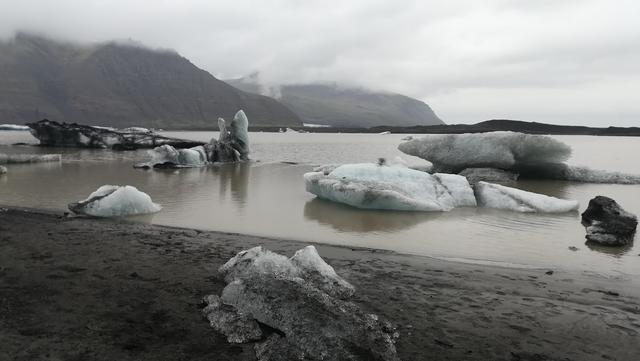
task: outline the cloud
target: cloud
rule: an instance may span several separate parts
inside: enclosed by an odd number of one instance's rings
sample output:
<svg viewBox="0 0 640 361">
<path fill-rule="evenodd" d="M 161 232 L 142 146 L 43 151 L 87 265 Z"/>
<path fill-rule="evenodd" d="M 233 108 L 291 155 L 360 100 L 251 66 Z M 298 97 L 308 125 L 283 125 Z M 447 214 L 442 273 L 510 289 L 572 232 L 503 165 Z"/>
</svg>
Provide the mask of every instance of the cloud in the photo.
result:
<svg viewBox="0 0 640 361">
<path fill-rule="evenodd" d="M 560 123 L 604 125 L 640 125 L 640 104 L 634 97 L 640 90 L 640 30 L 635 17 L 640 8 L 636 1 L 574 0 L 499 0 L 405 1 L 357 0 L 337 2 L 311 0 L 225 1 L 60 0 L 56 1 L 0 0 L 0 36 L 8 37 L 18 30 L 36 31 L 54 37 L 84 42 L 131 38 L 156 48 L 172 48 L 219 78 L 239 77 L 257 70 L 269 84 L 327 81 L 403 93 L 427 101 L 447 123 L 474 122 L 490 118 L 513 118 Z"/>
</svg>

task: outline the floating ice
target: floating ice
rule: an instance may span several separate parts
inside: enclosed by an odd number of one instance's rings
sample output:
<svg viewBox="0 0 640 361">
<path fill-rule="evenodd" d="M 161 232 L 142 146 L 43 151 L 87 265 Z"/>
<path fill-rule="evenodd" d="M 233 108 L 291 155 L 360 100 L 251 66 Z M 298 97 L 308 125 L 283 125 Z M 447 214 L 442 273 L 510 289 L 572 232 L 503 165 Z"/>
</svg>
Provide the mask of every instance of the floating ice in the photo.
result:
<svg viewBox="0 0 640 361">
<path fill-rule="evenodd" d="M 0 153 L 0 164 L 25 163 L 55 162 L 61 162 L 61 154 L 6 154 Z"/>
<path fill-rule="evenodd" d="M 6 167 L 2 166 L 0 166 L 0 175 L 8 173 L 6 172 L 8 171 Z"/>
<path fill-rule="evenodd" d="M 69 209 L 75 213 L 89 215 L 99 217 L 115 217 L 140 214 L 154 213 L 161 210 L 161 206 L 152 202 L 150 196 L 143 192 L 132 186 L 126 186 L 104 185 L 94 192 L 90 194 L 87 199 L 69 204 Z"/>
<path fill-rule="evenodd" d="M 486 167 L 504 169 L 516 169 L 519 164 L 561 163 L 567 160 L 571 153 L 571 148 L 567 145 L 548 136 L 542 135 L 534 135 L 512 132 L 488 132 L 490 133 L 467 134 L 437 134 L 429 135 L 400 144 L 398 148 L 402 152 L 428 160 L 432 163 L 437 171 L 459 172 L 466 168 L 479 168 Z"/>
<path fill-rule="evenodd" d="M 29 127 L 24 125 L 6 124 L 0 124 L 0 130 L 22 131 L 25 131 L 30 129 Z"/>
<path fill-rule="evenodd" d="M 465 177 L 448 174 L 439 174 L 431 175 L 427 173 L 403 167 L 380 166 L 373 164 L 347 164 L 336 168 L 328 174 L 321 172 L 311 172 L 304 175 L 306 190 L 321 198 L 350 205 L 358 208 L 413 211 L 448 211 L 455 207 L 468 206 L 477 206 L 473 192 Z"/>
<path fill-rule="evenodd" d="M 207 144 L 186 149 L 178 149 L 169 145 L 165 145 L 155 148 L 149 152 L 151 160 L 145 163 L 135 165 L 136 168 L 172 168 L 199 167 L 216 162 L 233 162 L 249 159 L 248 120 L 244 112 L 241 110 L 236 113 L 232 122 L 228 126 L 223 118 L 218 118 L 218 123 L 220 134 L 218 141 L 214 138 Z"/>
<path fill-rule="evenodd" d="M 525 191 L 518 189 L 480 181 L 476 184 L 475 189 L 476 198 L 479 206 L 523 212 L 562 213 L 578 210 L 579 205 L 577 201 L 560 199 L 540 194 Z"/>
</svg>

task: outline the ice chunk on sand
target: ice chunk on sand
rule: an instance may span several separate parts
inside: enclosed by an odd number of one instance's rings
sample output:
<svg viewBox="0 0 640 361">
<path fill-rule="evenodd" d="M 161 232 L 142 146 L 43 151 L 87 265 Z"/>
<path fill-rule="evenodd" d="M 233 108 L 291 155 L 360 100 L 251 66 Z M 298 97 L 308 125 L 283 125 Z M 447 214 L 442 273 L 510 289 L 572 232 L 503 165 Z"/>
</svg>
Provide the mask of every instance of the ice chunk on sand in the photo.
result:
<svg viewBox="0 0 640 361">
<path fill-rule="evenodd" d="M 512 132 L 495 132 L 472 134 L 433 134 L 399 144 L 398 149 L 404 153 L 422 158 L 431 162 L 437 171 L 459 172 L 466 168 L 477 168 L 486 167 L 504 169 L 514 169 L 520 164 L 561 163 L 567 160 L 571 153 L 571 148 L 567 145 L 546 135 L 534 135 Z"/>
<path fill-rule="evenodd" d="M 294 256 L 290 258 L 270 251 L 258 246 L 239 253 L 218 269 L 224 275 L 225 281 L 229 283 L 239 279 L 243 279 L 255 274 L 260 274 L 283 278 L 301 278 L 329 294 L 341 298 L 350 297 L 354 292 L 354 287 L 336 274 L 335 270 L 320 257 L 314 246 L 308 246 L 296 252 Z"/>
<path fill-rule="evenodd" d="M 304 175 L 306 190 L 321 198 L 350 205 L 358 208 L 392 210 L 415 211 L 448 211 L 455 207 L 466 206 L 476 206 L 473 191 L 464 177 L 456 175 L 437 174 L 433 175 L 408 168 L 383 166 L 372 164 L 346 164 L 335 169 L 328 174 L 321 172 L 311 172 Z"/>
<path fill-rule="evenodd" d="M 477 183 L 475 189 L 478 205 L 485 207 L 509 210 L 521 212 L 563 213 L 577 210 L 579 206 L 578 202 L 573 200 L 566 200 L 504 186 L 480 181 Z"/>
<path fill-rule="evenodd" d="M 69 209 L 75 213 L 89 215 L 99 217 L 115 217 L 140 214 L 154 213 L 161 210 L 161 206 L 153 202 L 149 195 L 132 186 L 128 186 L 104 185 L 99 188 L 95 192 L 91 193 L 87 199 L 69 204 Z"/>
</svg>

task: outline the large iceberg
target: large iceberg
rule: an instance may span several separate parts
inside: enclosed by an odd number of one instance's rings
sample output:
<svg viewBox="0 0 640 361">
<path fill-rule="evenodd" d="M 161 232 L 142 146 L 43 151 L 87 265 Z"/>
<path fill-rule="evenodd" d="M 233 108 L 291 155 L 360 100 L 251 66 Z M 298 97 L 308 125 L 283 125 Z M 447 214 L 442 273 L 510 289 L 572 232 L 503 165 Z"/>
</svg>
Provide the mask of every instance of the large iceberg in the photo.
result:
<svg viewBox="0 0 640 361">
<path fill-rule="evenodd" d="M 477 200 L 479 206 L 523 212 L 562 213 L 574 211 L 578 211 L 579 203 L 576 201 L 559 199 L 557 198 L 491 183 L 480 181 L 475 186 L 475 192 Z"/>
<path fill-rule="evenodd" d="M 309 172 L 304 175 L 306 190 L 320 198 L 364 209 L 415 211 L 448 211 L 457 207 L 471 207 L 480 206 L 524 212 L 543 212 L 556 213 L 574 211 L 578 208 L 578 201 L 565 200 L 490 183 L 479 181 L 472 187 L 464 176 L 452 174 L 440 173 L 431 174 L 403 167 L 367 164 L 345 164 L 332 169 L 328 167 L 322 171 Z"/>
<path fill-rule="evenodd" d="M 205 297 L 203 313 L 213 328 L 226 336 L 229 342 L 242 343 L 257 341 L 254 345 L 257 360 L 369 360 L 398 361 L 395 342 L 399 335 L 390 323 L 382 321 L 377 315 L 366 313 L 350 300 L 355 292 L 353 286 L 336 274 L 335 270 L 320 257 L 312 245 L 299 250 L 291 259 L 258 247 L 240 252 L 219 269 L 227 284 L 220 297 L 211 295 Z"/>
<path fill-rule="evenodd" d="M 74 213 L 100 217 L 115 217 L 140 214 L 154 213 L 161 210 L 161 206 L 153 202 L 149 195 L 132 186 L 126 186 L 104 185 L 99 188 L 88 196 L 87 199 L 69 204 L 68 207 Z"/>
<path fill-rule="evenodd" d="M 378 209 L 412 211 L 448 211 L 455 207 L 476 206 L 476 201 L 471 187 L 464 177 L 451 174 L 431 174 L 403 167 L 371 164 L 347 164 L 337 167 L 329 173 L 321 172 L 311 172 L 304 175 L 306 190 L 321 198 L 365 209 Z"/>
<path fill-rule="evenodd" d="M 212 138 L 210 142 L 201 146 L 185 149 L 178 149 L 169 145 L 164 145 L 149 151 L 150 161 L 140 164 L 134 166 L 138 168 L 166 168 L 199 167 L 212 163 L 219 162 L 233 162 L 249 160 L 248 120 L 244 112 L 240 110 L 235 115 L 231 123 L 228 126 L 223 118 L 218 118 L 218 124 L 220 132 L 219 139 Z"/>
<path fill-rule="evenodd" d="M 153 148 L 162 145 L 170 145 L 176 147 L 191 147 L 203 144 L 202 143 L 188 140 L 166 137 L 143 128 L 134 127 L 120 130 L 107 127 L 91 126 L 72 123 L 61 123 L 45 119 L 34 123 L 27 124 L 33 136 L 37 138 L 42 146 L 67 147 L 99 148 L 127 150 L 145 148 Z"/>
<path fill-rule="evenodd" d="M 428 135 L 402 143 L 397 148 L 404 153 L 425 159 L 433 164 L 433 171 L 442 172 L 458 173 L 468 168 L 493 168 L 517 173 L 521 178 L 566 180 L 584 182 L 605 183 L 640 184 L 640 175 L 595 170 L 585 167 L 578 167 L 565 164 L 571 154 L 571 148 L 564 143 L 546 135 L 535 135 L 506 131 L 484 133 L 462 134 L 434 134 Z"/>
<path fill-rule="evenodd" d="M 559 163 L 566 161 L 571 156 L 571 148 L 567 145 L 548 136 L 542 135 L 534 135 L 505 131 L 473 134 L 433 134 L 399 144 L 398 149 L 404 153 L 425 159 L 432 163 L 436 171 L 452 172 L 457 173 L 467 168 L 481 168 L 485 167 L 503 169 L 517 169 L 518 164 Z"/>
</svg>

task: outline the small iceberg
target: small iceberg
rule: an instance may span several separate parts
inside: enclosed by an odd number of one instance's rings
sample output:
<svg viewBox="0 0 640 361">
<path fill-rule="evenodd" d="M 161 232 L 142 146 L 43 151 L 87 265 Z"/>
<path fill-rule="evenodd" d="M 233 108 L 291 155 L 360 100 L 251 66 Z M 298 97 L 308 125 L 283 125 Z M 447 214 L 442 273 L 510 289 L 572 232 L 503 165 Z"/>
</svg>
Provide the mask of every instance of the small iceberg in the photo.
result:
<svg viewBox="0 0 640 361">
<path fill-rule="evenodd" d="M 8 154 L 0 153 L 0 164 L 9 164 L 30 163 L 53 162 L 61 162 L 61 154 Z"/>
<path fill-rule="evenodd" d="M 430 174 L 404 167 L 369 164 L 346 164 L 331 170 L 328 174 L 324 171 L 305 173 L 304 178 L 307 191 L 321 198 L 350 205 L 358 208 L 411 211 L 447 211 L 456 207 L 477 206 L 473 191 L 465 177 L 451 174 Z"/>
<path fill-rule="evenodd" d="M 29 127 L 25 125 L 5 124 L 0 124 L 0 130 L 17 131 L 27 131 L 30 129 Z"/>
<path fill-rule="evenodd" d="M 155 213 L 161 210 L 161 206 L 153 202 L 149 195 L 132 186 L 104 185 L 89 195 L 87 199 L 77 202 L 71 203 L 67 206 L 73 213 L 88 215 L 98 217 L 118 217 L 132 215 Z"/>
<path fill-rule="evenodd" d="M 169 145 L 163 145 L 147 152 L 151 159 L 147 162 L 135 165 L 134 168 L 178 168 L 201 167 L 213 163 L 218 162 L 222 163 L 244 161 L 249 160 L 249 154 L 248 119 L 243 111 L 239 110 L 235 115 L 229 126 L 222 117 L 218 119 L 218 124 L 220 133 L 218 141 L 213 137 L 210 142 L 204 145 L 183 149 L 179 149 Z"/>
</svg>

